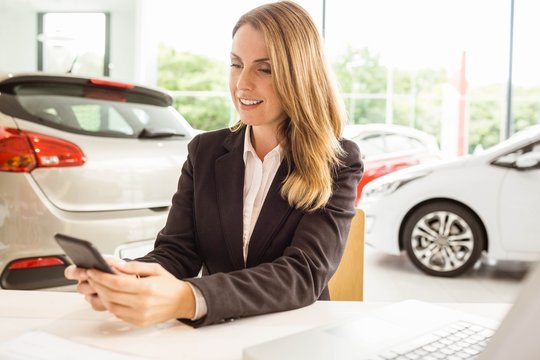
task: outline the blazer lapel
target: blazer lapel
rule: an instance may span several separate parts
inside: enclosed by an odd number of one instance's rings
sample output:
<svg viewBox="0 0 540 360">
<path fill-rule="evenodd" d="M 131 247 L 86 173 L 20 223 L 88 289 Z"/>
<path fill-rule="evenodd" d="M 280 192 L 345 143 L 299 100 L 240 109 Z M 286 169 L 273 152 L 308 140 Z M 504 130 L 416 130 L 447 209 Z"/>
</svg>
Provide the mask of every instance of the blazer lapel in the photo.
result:
<svg viewBox="0 0 540 360">
<path fill-rule="evenodd" d="M 224 143 L 225 148 L 230 151 L 215 160 L 215 167 L 217 196 L 217 200 L 223 234 L 233 266 L 237 269 L 244 268 L 243 251 L 243 190 L 244 178 L 243 145 L 245 129 L 236 133 L 231 133 Z"/>
<path fill-rule="evenodd" d="M 270 244 L 273 234 L 280 229 L 281 225 L 293 209 L 284 198 L 281 197 L 280 192 L 281 185 L 287 174 L 287 165 L 283 160 L 274 178 L 263 205 L 250 239 L 248 252 L 247 267 L 256 266 L 260 261 L 260 259 Z"/>
</svg>

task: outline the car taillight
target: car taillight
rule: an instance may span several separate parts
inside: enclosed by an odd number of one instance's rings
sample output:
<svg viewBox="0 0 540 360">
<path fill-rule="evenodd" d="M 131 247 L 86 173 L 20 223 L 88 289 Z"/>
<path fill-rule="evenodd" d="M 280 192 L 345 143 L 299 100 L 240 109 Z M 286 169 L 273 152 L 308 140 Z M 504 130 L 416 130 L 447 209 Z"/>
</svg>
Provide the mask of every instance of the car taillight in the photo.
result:
<svg viewBox="0 0 540 360">
<path fill-rule="evenodd" d="M 16 260 L 12 262 L 8 265 L 8 269 L 12 270 L 17 269 L 35 268 L 62 265 L 67 265 L 61 258 L 57 257 L 38 257 L 36 258 L 31 258 Z"/>
<path fill-rule="evenodd" d="M 68 141 L 36 133 L 9 128 L 0 128 L 0 171 L 25 172 L 29 172 L 38 167 L 53 167 L 80 166 L 85 163 L 85 158 L 81 149 L 76 145 Z"/>
</svg>

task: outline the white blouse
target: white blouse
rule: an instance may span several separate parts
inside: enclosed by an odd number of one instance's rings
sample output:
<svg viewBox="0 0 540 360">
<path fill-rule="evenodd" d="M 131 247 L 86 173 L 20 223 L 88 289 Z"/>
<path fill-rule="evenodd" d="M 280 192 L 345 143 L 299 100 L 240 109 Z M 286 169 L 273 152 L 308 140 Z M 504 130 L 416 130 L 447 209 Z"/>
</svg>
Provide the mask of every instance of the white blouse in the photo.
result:
<svg viewBox="0 0 540 360">
<path fill-rule="evenodd" d="M 262 162 L 258 157 L 251 143 L 251 126 L 247 126 L 245 133 L 243 158 L 245 166 L 243 197 L 243 251 L 244 265 L 247 260 L 250 239 L 261 209 L 270 187 L 280 165 L 282 158 L 282 150 L 280 144 L 266 154 Z M 195 316 L 190 320 L 198 320 L 207 314 L 207 305 L 203 295 L 197 287 L 188 282 L 188 284 L 193 291 L 195 298 Z"/>
</svg>

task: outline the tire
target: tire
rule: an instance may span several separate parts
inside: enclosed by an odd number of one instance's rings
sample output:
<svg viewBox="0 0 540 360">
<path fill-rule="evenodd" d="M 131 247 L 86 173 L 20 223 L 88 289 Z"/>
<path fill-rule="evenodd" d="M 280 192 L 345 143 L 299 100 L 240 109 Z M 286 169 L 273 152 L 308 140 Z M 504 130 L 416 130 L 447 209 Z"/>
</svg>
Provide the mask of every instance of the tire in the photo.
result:
<svg viewBox="0 0 540 360">
<path fill-rule="evenodd" d="M 486 239 L 482 224 L 476 215 L 466 207 L 455 203 L 444 201 L 437 201 L 420 206 L 411 213 L 404 222 L 402 237 L 404 247 L 409 258 L 418 269 L 430 275 L 444 277 L 455 277 L 461 275 L 474 266 L 479 259 L 485 246 Z"/>
</svg>

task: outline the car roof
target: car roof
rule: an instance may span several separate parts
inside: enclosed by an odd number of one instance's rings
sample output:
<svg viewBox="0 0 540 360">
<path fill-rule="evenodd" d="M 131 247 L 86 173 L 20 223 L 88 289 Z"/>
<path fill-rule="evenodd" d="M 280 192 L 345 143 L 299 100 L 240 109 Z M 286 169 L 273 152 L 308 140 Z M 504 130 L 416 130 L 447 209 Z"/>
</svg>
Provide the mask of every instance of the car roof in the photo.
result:
<svg viewBox="0 0 540 360">
<path fill-rule="evenodd" d="M 391 124 L 371 123 L 373 124 L 347 124 L 344 128 L 343 137 L 347 138 L 351 138 L 372 133 L 395 133 L 410 136 L 416 138 L 432 145 L 438 149 L 439 147 L 436 138 L 432 135 L 420 130 L 410 127 L 401 125 Z"/>
<path fill-rule="evenodd" d="M 432 136 L 422 131 L 411 127 L 401 125 L 393 124 L 372 123 L 368 124 L 347 124 L 344 129 L 344 136 L 355 136 L 359 134 L 367 133 L 372 132 L 384 132 L 384 131 L 418 135 L 423 136 Z"/>
</svg>

